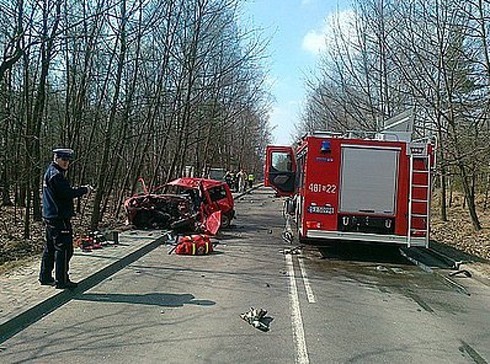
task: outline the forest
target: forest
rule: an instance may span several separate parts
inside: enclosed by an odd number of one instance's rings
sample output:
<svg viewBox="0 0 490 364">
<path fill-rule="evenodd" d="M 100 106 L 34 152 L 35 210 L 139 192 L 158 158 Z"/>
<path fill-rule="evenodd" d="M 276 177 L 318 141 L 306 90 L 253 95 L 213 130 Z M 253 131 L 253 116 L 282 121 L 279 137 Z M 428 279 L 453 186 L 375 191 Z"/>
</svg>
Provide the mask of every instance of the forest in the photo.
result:
<svg viewBox="0 0 490 364">
<path fill-rule="evenodd" d="M 72 185 L 89 184 L 96 187 L 89 211 L 91 229 L 96 229 L 104 216 L 120 214 L 122 201 L 133 193 L 139 177 L 143 177 L 150 189 L 180 175 L 188 165 L 200 176 L 210 167 L 239 168 L 259 171 L 264 147 L 270 139 L 267 111 L 272 100 L 265 83 L 266 72 L 264 62 L 268 43 L 257 31 L 242 28 L 237 20 L 240 9 L 238 2 L 231 0 L 22 0 L 8 1 L 0 1 L 0 166 L 0 184 L 3 206 L 13 205 L 23 209 L 23 239 L 31 238 L 31 222 L 41 220 L 40 194 L 42 175 L 52 156 L 53 147 L 69 147 L 76 151 L 76 156 L 68 175 Z"/>
</svg>

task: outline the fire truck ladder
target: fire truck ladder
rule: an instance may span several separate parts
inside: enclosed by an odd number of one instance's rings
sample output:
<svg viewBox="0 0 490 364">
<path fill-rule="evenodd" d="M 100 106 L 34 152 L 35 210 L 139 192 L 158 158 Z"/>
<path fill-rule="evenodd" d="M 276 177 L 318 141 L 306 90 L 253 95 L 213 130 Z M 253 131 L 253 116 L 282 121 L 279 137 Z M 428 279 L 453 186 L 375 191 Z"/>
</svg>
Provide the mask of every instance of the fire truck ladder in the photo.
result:
<svg viewBox="0 0 490 364">
<path fill-rule="evenodd" d="M 430 217 L 429 219 L 430 210 L 431 174 L 431 160 L 429 155 L 411 154 L 410 157 L 410 176 L 409 193 L 408 216 L 408 226 L 407 247 L 411 246 L 413 237 L 425 237 L 425 246 L 428 247 L 429 243 Z M 414 204 L 421 206 L 425 205 L 425 211 L 421 213 L 420 209 L 414 214 Z M 420 228 L 420 220 L 424 220 L 424 228 Z M 419 224 L 414 224 L 414 220 L 419 221 Z M 424 168 L 419 167 L 423 164 Z M 420 182 L 421 179 L 425 182 Z"/>
</svg>

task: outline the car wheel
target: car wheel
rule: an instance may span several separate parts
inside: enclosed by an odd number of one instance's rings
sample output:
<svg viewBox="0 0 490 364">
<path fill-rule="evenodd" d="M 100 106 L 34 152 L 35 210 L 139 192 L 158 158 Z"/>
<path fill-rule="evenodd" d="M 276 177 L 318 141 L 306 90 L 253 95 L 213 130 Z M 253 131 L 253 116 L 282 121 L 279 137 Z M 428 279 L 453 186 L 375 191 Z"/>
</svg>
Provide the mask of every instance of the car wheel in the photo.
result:
<svg viewBox="0 0 490 364">
<path fill-rule="evenodd" d="M 230 226 L 231 222 L 230 216 L 226 214 L 222 214 L 221 219 L 221 226 L 222 228 L 226 228 Z"/>
</svg>

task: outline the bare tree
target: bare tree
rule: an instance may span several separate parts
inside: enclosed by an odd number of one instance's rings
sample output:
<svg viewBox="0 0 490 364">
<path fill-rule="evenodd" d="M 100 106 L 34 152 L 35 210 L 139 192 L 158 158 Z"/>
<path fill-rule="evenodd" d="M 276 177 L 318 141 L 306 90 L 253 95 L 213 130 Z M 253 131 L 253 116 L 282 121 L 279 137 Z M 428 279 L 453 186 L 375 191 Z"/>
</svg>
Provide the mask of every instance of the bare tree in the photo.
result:
<svg viewBox="0 0 490 364">
<path fill-rule="evenodd" d="M 374 130 L 379 128 L 385 118 L 408 107 L 414 107 L 417 113 L 416 132 L 421 136 L 437 134 L 439 147 L 438 156 L 442 196 L 441 214 L 446 219 L 446 187 L 449 170 L 457 171 L 456 176 L 461 184 L 469 213 L 475 229 L 481 228 L 475 205 L 475 194 L 478 189 L 480 170 L 485 167 L 488 156 L 488 65 L 487 36 L 488 20 L 484 15 L 489 10 L 487 2 L 477 1 L 462 3 L 455 1 L 423 1 L 401 2 L 386 0 L 357 0 L 355 10 L 355 40 L 349 40 L 338 26 L 336 40 L 321 64 L 320 78 L 309 80 L 310 97 L 299 132 L 315 127 L 315 119 L 341 130 L 354 123 L 364 128 Z M 359 121 L 362 116 L 368 123 Z"/>
<path fill-rule="evenodd" d="M 0 106 L 0 179 L 5 204 L 11 198 L 10 187 L 15 191 L 14 204 L 25 205 L 24 234 L 28 238 L 32 216 L 40 218 L 40 177 L 53 147 L 61 145 L 76 149 L 76 157 L 68 176 L 75 184 L 90 183 L 98 187 L 91 203 L 90 227 L 95 230 L 108 212 L 118 214 L 124 198 L 135 190 L 138 177 L 143 176 L 152 188 L 179 175 L 186 164 L 200 168 L 215 164 L 230 166 L 234 163 L 258 165 L 265 141 L 270 135 L 266 110 L 270 102 L 265 85 L 261 62 L 264 58 L 267 44 L 252 30 L 242 30 L 235 20 L 241 3 L 234 0 L 180 0 L 163 2 L 155 0 L 43 0 L 35 4 L 18 0 L 8 7 L 1 3 L 0 24 L 5 25 L 0 31 Z M 238 137 L 242 140 L 241 148 L 233 143 Z"/>
</svg>

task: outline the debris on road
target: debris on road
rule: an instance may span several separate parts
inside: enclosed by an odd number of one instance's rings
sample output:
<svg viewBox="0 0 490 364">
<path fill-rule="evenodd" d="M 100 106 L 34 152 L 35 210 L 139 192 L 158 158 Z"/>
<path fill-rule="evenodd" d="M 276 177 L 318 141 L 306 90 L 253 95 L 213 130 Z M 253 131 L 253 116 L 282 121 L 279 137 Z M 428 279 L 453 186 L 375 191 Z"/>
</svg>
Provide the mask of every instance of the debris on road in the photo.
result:
<svg viewBox="0 0 490 364">
<path fill-rule="evenodd" d="M 288 231 L 284 231 L 281 236 L 282 236 L 282 239 L 286 242 L 292 244 L 293 240 L 293 236 L 292 232 Z"/>
<path fill-rule="evenodd" d="M 463 270 L 458 270 L 454 272 L 452 272 L 448 274 L 450 277 L 454 277 L 454 276 L 463 274 L 464 276 L 469 278 L 473 276 L 472 275 L 468 270 L 462 269 Z"/>
<path fill-rule="evenodd" d="M 301 252 L 303 248 L 304 247 L 300 245 L 290 249 L 285 249 L 281 251 L 283 254 L 287 254 L 296 255 L 301 254 Z"/>
<path fill-rule="evenodd" d="M 118 233 L 114 232 L 111 232 L 113 240 L 108 240 L 106 236 L 102 232 L 98 231 L 90 231 L 89 233 L 78 236 L 75 238 L 73 243 L 74 247 L 78 247 L 84 252 L 90 252 L 95 249 L 101 249 L 105 246 L 110 245 L 118 245 Z"/>
<path fill-rule="evenodd" d="M 270 328 L 269 325 L 272 320 L 270 317 L 266 317 L 267 311 L 261 308 L 257 309 L 252 306 L 249 311 L 241 314 L 240 317 L 254 327 L 264 332 L 269 331 Z"/>
</svg>

